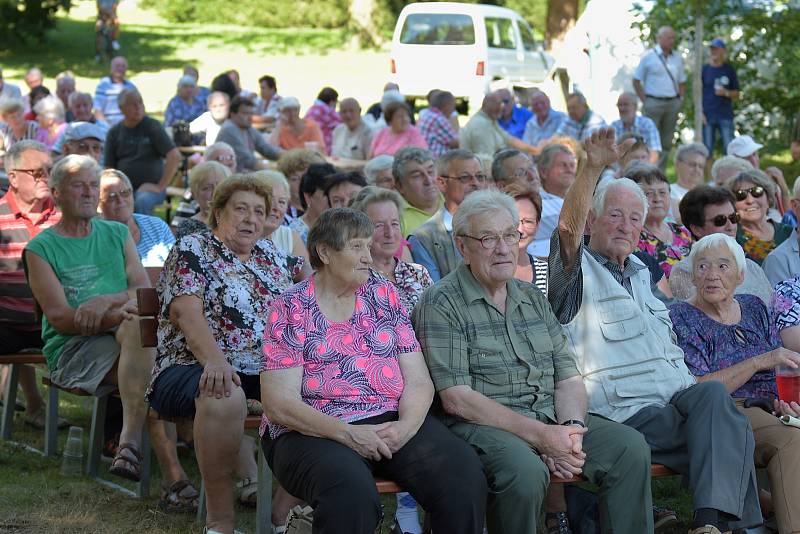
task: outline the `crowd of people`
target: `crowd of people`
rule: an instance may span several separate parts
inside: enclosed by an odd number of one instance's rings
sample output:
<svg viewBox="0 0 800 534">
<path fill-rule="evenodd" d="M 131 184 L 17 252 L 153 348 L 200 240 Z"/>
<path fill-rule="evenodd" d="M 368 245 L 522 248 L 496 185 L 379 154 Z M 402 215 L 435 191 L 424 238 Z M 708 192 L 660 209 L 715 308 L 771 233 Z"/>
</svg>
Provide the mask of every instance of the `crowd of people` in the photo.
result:
<svg viewBox="0 0 800 534">
<path fill-rule="evenodd" d="M 29 95 L 0 77 L 0 155 L 9 190 L 0 199 L 0 337 L 3 354 L 36 347 L 44 351 L 52 382 L 92 393 L 107 383 L 120 389 L 122 427 L 111 448 L 111 473 L 134 481 L 141 477 L 142 432 L 146 423 L 162 474 L 162 506 L 173 513 L 197 509 L 199 494 L 179 462 L 176 424 L 189 424 L 207 501 L 207 533 L 233 533 L 235 500 L 254 505 L 258 482 L 254 441 L 242 430 L 247 413 L 263 413 L 259 445 L 279 483 L 270 518 L 277 532 L 285 531 L 287 511 L 301 502 L 313 506 L 314 533 L 373 533 L 384 515 L 373 477 L 389 478 L 401 486 L 395 519 L 401 533 L 421 533 L 417 505 L 427 513 L 434 533 L 536 533 L 543 510 L 548 534 L 572 533 L 564 487 L 549 482 L 581 475 L 596 486 L 601 532 L 642 534 L 676 521 L 675 512 L 652 505 L 651 463 L 662 464 L 685 477 L 694 499 L 690 534 L 723 534 L 766 523 L 782 533 L 800 532 L 800 430 L 784 423 L 800 416 L 800 399 L 778 395 L 777 373 L 800 374 L 800 242 L 797 231 L 800 179 L 791 192 L 778 168 L 761 169 L 756 140 L 735 132 L 733 102 L 740 96 L 735 71 L 725 60 L 725 42 L 714 38 L 703 74 L 704 142 L 673 145 L 687 79 L 672 28 L 664 27 L 617 102 L 620 118 L 607 124 L 578 91 L 566 96 L 567 111 L 555 110 L 543 91 L 501 87 L 486 94 L 478 111 L 461 126 L 453 93 L 435 89 L 419 114 L 392 82 L 364 114 L 358 101 L 325 86 L 307 109 L 266 74 L 255 93 L 244 89 L 234 69 L 202 88 L 196 68 L 185 67 L 161 122 L 148 115 L 123 57 L 116 57 L 92 96 L 77 90 L 72 73 L 61 73 L 51 96 L 39 68 L 26 74 Z M 158 269 L 158 347 L 139 345 L 135 290 L 152 285 L 144 267 Z M 187 187 L 170 222 L 153 215 L 183 164 L 188 170 Z M 20 375 L 30 425 L 43 427 L 43 405 L 32 368 Z M 757 485 L 756 468 L 767 468 L 769 489 Z M 181 150 L 183 133 L 203 152 Z M 670 156 L 674 158 L 674 181 L 665 174 Z M 717 139 L 725 154 L 714 160 Z"/>
</svg>

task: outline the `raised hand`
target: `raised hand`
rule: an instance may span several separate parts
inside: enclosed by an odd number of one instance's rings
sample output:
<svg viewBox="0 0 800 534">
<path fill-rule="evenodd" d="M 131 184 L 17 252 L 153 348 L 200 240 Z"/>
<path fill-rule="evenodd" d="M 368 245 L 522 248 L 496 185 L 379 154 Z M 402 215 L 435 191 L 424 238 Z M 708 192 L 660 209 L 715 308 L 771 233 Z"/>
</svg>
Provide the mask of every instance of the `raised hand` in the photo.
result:
<svg viewBox="0 0 800 534">
<path fill-rule="evenodd" d="M 635 143 L 635 139 L 629 139 L 618 146 L 615 142 L 615 132 L 613 128 L 603 128 L 593 132 L 591 136 L 584 141 L 584 147 L 586 152 L 587 162 L 588 166 L 595 169 L 602 169 L 617 162 Z"/>
</svg>

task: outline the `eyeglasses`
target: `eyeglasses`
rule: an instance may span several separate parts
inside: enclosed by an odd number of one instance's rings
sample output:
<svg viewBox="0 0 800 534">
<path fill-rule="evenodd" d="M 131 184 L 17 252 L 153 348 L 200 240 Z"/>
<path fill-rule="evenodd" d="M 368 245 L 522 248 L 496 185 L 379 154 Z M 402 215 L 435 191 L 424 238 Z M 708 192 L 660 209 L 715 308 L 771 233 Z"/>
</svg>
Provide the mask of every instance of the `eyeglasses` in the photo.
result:
<svg viewBox="0 0 800 534">
<path fill-rule="evenodd" d="M 217 162 L 221 162 L 232 161 L 235 159 L 235 155 L 220 155 L 215 158 Z"/>
<path fill-rule="evenodd" d="M 737 201 L 744 201 L 747 197 L 749 193 L 754 198 L 758 198 L 764 195 L 765 191 L 764 187 L 758 186 L 754 186 L 748 189 L 741 189 L 733 191 L 735 197 Z"/>
<path fill-rule="evenodd" d="M 737 211 L 728 215 L 721 214 L 714 217 L 706 220 L 706 222 L 710 221 L 717 227 L 721 227 L 725 225 L 727 220 L 734 224 L 738 224 L 741 218 Z"/>
<path fill-rule="evenodd" d="M 500 235 L 489 235 L 481 237 L 477 237 L 465 234 L 462 236 L 479 241 L 481 245 L 484 249 L 491 250 L 495 249 L 499 244 L 501 239 L 507 245 L 512 246 L 518 244 L 521 238 L 521 234 L 518 230 Z"/>
<path fill-rule="evenodd" d="M 518 179 L 528 178 L 530 175 L 537 176 L 537 172 L 534 166 L 530 166 L 532 167 L 527 167 L 519 168 L 511 174 L 512 177 Z"/>
<path fill-rule="evenodd" d="M 11 169 L 10 172 L 22 172 L 28 174 L 33 178 L 35 182 L 46 181 L 50 175 L 52 167 L 42 167 L 38 169 Z"/>
<path fill-rule="evenodd" d="M 103 197 L 103 201 L 114 201 L 118 199 L 122 199 L 126 200 L 132 197 L 132 189 L 128 188 L 117 192 L 113 192 L 109 193 Z"/>
<path fill-rule="evenodd" d="M 487 180 L 487 176 L 484 174 L 478 174 L 474 175 L 466 174 L 461 175 L 457 176 L 439 175 L 443 178 L 448 180 L 453 179 L 457 180 L 463 185 L 467 184 L 474 180 L 479 183 L 483 183 Z"/>
</svg>

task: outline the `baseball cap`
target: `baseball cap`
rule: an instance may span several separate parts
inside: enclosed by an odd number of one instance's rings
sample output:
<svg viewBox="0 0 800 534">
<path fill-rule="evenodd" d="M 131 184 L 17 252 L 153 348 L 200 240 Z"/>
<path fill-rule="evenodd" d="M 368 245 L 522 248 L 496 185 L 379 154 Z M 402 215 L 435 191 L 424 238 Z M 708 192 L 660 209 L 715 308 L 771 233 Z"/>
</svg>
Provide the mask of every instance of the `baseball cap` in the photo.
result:
<svg viewBox="0 0 800 534">
<path fill-rule="evenodd" d="M 286 96 L 281 98 L 281 99 L 278 103 L 278 109 L 281 111 L 285 109 L 292 108 L 300 108 L 299 100 L 295 97 L 290 96 Z"/>
<path fill-rule="evenodd" d="M 755 152 L 763 147 L 763 145 L 755 142 L 750 135 L 744 135 L 737 137 L 730 142 L 727 147 L 727 155 L 731 155 L 742 158 L 745 158 L 751 155 Z"/>
<path fill-rule="evenodd" d="M 64 136 L 64 141 L 80 140 L 88 138 L 95 138 L 104 143 L 106 136 L 106 130 L 94 123 L 86 122 L 73 122 L 66 130 Z"/>
<path fill-rule="evenodd" d="M 716 38 L 711 41 L 710 46 L 713 47 L 725 49 L 726 47 L 725 43 L 722 39 L 718 38 Z"/>
</svg>

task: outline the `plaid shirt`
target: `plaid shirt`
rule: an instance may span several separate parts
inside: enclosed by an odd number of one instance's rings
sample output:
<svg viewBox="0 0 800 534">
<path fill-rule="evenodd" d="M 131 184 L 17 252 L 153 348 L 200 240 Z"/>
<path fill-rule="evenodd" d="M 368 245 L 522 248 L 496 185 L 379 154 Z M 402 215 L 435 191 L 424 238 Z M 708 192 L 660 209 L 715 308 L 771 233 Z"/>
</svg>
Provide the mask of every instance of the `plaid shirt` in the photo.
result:
<svg viewBox="0 0 800 534">
<path fill-rule="evenodd" d="M 644 138 L 646 144 L 650 150 L 660 152 L 662 149 L 660 135 L 655 123 L 651 118 L 636 114 L 633 124 L 631 128 L 625 128 L 621 119 L 612 122 L 611 126 L 615 131 L 616 138 L 619 139 L 623 134 L 628 132 L 639 135 Z"/>
<path fill-rule="evenodd" d="M 545 421 L 555 421 L 554 392 L 556 382 L 580 375 L 562 330 L 542 293 L 532 284 L 513 279 L 508 281 L 505 313 L 501 313 L 486 296 L 486 292 L 466 265 L 462 265 L 424 293 L 414 312 L 414 325 L 436 389 L 440 391 L 459 385 L 465 385 L 518 413 Z M 453 416 L 444 415 L 443 421 L 450 426 L 460 421 Z"/>
<path fill-rule="evenodd" d="M 326 153 L 330 154 L 331 149 L 332 135 L 333 129 L 342 122 L 340 116 L 333 108 L 321 101 L 316 100 L 314 104 L 309 108 L 304 118 L 312 120 L 318 124 L 322 133 Z"/>
<path fill-rule="evenodd" d="M 452 140 L 457 139 L 458 135 L 452 125 L 442 112 L 436 108 L 431 107 L 424 113 L 422 113 L 418 126 L 431 151 L 436 158 L 441 156 L 450 149 L 449 144 Z"/>
<path fill-rule="evenodd" d="M 577 122 L 571 119 L 568 115 L 557 131 L 557 136 L 566 136 L 581 141 L 587 139 L 595 131 L 606 126 L 604 119 L 592 110 L 588 110 L 584 120 Z"/>
</svg>

